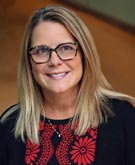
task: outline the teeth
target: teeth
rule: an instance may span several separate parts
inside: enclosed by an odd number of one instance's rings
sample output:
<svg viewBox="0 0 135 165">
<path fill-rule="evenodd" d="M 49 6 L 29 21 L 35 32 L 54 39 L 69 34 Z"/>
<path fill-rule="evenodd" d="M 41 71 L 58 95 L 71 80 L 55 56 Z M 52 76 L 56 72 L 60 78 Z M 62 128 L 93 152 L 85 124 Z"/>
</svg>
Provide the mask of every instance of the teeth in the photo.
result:
<svg viewBox="0 0 135 165">
<path fill-rule="evenodd" d="M 50 76 L 54 78 L 61 78 L 67 73 L 60 73 L 56 74 L 51 74 Z"/>
</svg>

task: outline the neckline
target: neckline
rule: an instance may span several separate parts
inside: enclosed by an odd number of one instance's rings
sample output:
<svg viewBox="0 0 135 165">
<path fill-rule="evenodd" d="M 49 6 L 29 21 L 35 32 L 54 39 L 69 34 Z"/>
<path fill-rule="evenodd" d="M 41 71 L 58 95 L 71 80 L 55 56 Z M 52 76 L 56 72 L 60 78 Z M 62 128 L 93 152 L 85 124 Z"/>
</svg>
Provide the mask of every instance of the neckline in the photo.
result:
<svg viewBox="0 0 135 165">
<path fill-rule="evenodd" d="M 52 119 L 45 117 L 42 115 L 40 116 L 40 120 L 46 123 L 50 123 L 47 121 L 50 120 L 52 124 L 67 124 L 72 117 L 71 118 L 61 119 Z"/>
</svg>

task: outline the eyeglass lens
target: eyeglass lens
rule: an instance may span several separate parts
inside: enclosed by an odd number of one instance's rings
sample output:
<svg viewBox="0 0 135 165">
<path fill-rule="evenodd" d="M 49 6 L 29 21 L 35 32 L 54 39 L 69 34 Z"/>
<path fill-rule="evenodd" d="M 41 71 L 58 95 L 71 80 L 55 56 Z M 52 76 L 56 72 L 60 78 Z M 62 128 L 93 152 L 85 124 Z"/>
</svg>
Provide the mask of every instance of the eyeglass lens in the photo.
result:
<svg viewBox="0 0 135 165">
<path fill-rule="evenodd" d="M 64 43 L 60 44 L 55 48 L 54 49 L 47 47 L 49 46 L 43 45 L 31 48 L 30 47 L 30 51 L 29 52 L 34 62 L 38 63 L 42 63 L 47 62 L 50 58 L 52 51 L 55 51 L 58 57 L 62 60 L 67 60 L 71 59 L 75 57 L 77 52 L 78 44 L 77 42 L 73 43 Z"/>
</svg>

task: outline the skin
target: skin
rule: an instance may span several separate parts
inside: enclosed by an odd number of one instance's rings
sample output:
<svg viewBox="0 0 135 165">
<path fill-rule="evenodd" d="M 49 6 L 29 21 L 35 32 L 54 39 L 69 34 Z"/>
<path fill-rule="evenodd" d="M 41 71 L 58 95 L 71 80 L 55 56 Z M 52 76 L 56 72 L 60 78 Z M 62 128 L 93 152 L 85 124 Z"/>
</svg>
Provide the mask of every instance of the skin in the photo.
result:
<svg viewBox="0 0 135 165">
<path fill-rule="evenodd" d="M 41 64 L 35 64 L 31 59 L 32 71 L 35 79 L 42 89 L 45 100 L 45 109 L 46 117 L 53 119 L 63 119 L 68 118 L 73 116 L 75 112 L 75 102 L 78 91 L 79 85 L 79 83 L 82 77 L 83 70 L 82 65 L 81 54 L 78 48 L 77 54 L 74 59 L 66 61 L 64 61 L 60 60 L 55 52 L 52 52 L 51 58 L 50 59 L 47 63 Z M 54 48 L 58 45 L 62 43 L 69 42 L 75 42 L 74 39 L 67 29 L 61 24 L 56 22 L 50 22 L 46 21 L 48 22 L 42 22 L 38 24 L 35 28 L 33 32 L 32 37 L 31 47 L 37 46 L 40 45 L 44 45 L 42 44 L 49 46 L 50 48 Z"/>
</svg>

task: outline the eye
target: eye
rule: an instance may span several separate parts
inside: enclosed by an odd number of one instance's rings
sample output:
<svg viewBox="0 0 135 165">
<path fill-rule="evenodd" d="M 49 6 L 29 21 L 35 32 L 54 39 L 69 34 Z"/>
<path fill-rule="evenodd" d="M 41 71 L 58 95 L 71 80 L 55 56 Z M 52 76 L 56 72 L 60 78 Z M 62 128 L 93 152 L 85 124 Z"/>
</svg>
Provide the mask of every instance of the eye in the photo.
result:
<svg viewBox="0 0 135 165">
<path fill-rule="evenodd" d="M 44 46 L 39 46 L 36 50 L 36 54 L 40 55 L 48 53 L 48 47 Z"/>
<path fill-rule="evenodd" d="M 66 44 L 59 47 L 61 48 L 58 48 L 62 51 L 65 51 L 74 50 L 74 46 L 70 44 Z"/>
<path fill-rule="evenodd" d="M 44 55 L 42 54 L 46 55 L 47 54 L 48 56 L 49 48 L 47 46 L 43 45 L 35 47 L 34 47 L 30 49 L 29 53 L 32 55 Z"/>
</svg>

